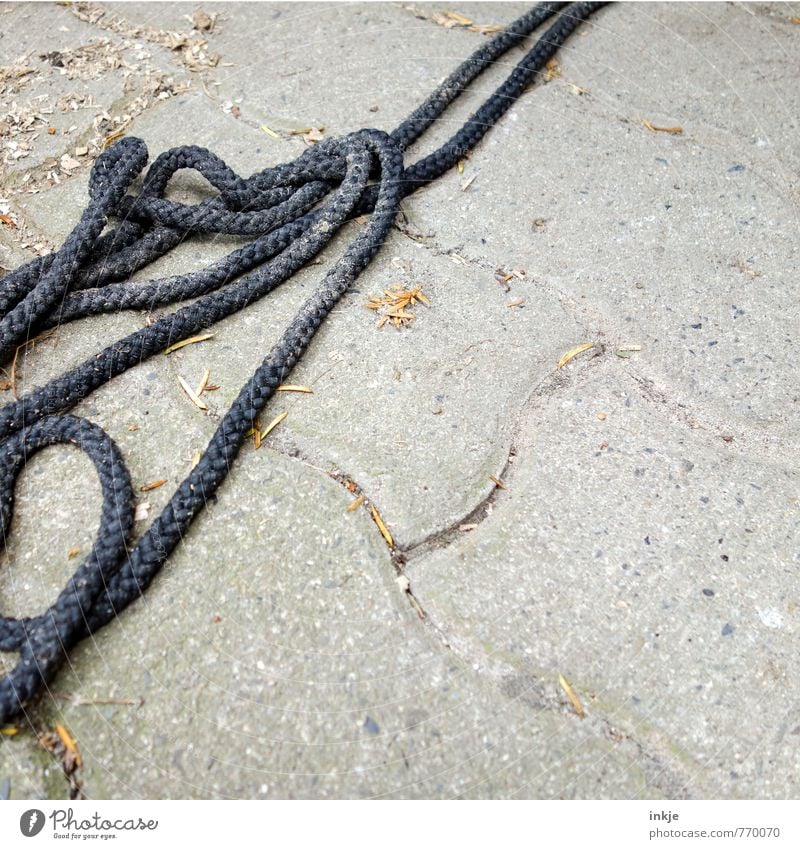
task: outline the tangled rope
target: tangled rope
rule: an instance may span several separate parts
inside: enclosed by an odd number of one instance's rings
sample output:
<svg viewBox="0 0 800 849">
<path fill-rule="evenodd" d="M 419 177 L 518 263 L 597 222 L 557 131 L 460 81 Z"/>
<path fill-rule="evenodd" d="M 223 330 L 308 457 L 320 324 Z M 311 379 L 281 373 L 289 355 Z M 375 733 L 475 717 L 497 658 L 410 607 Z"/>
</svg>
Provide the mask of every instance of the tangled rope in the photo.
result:
<svg viewBox="0 0 800 849">
<path fill-rule="evenodd" d="M 198 299 L 105 348 L 102 352 L 0 410 L 0 526 L 5 540 L 11 522 L 16 478 L 29 458 L 43 447 L 59 443 L 75 444 L 91 458 L 100 480 L 103 501 L 98 532 L 92 550 L 54 602 L 42 615 L 26 618 L 0 617 L 0 651 L 19 653 L 19 662 L 0 682 L 0 724 L 13 716 L 54 676 L 72 646 L 110 621 L 142 594 L 226 475 L 260 411 L 306 350 L 319 325 L 380 248 L 394 222 L 402 199 L 454 166 L 504 114 L 573 31 L 604 2 L 544 3 L 537 5 L 467 59 L 391 134 L 370 128 L 319 143 L 291 162 L 242 178 L 210 151 L 190 145 L 163 152 L 149 167 L 138 196 L 127 193 L 148 162 L 148 151 L 142 139 L 123 138 L 99 156 L 90 175 L 88 207 L 61 248 L 8 274 L 0 284 L 0 364 L 12 357 L 17 347 L 44 329 L 87 316 L 130 309 L 144 310 L 188 299 Z M 126 545 L 133 523 L 133 492 L 129 474 L 117 445 L 96 424 L 64 413 L 115 376 L 261 298 L 319 253 L 348 219 L 369 213 L 369 221 L 302 307 L 226 413 L 201 458 L 144 535 L 130 551 Z M 554 15 L 556 19 L 506 79 L 456 134 L 432 154 L 404 168 L 403 154 L 480 73 Z M 254 236 L 253 241 L 200 271 L 139 284 L 122 282 L 194 233 Z M 213 198 L 191 206 L 165 200 L 166 186 L 178 169 L 198 170 L 219 192 Z M 106 231 L 110 216 L 120 223 Z"/>
</svg>

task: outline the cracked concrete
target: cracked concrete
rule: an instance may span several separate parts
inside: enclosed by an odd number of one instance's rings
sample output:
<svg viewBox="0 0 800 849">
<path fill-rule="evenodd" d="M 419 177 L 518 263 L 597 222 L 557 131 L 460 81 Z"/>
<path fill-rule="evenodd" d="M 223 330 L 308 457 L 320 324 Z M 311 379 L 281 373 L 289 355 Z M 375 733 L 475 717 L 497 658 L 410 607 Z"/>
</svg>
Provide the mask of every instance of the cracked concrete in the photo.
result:
<svg viewBox="0 0 800 849">
<path fill-rule="evenodd" d="M 530 89 L 462 165 L 404 202 L 402 217 L 376 259 L 331 314 L 291 378 L 314 394 L 277 394 L 261 417 L 289 414 L 258 451 L 247 445 L 225 484 L 141 601 L 76 651 L 52 688 L 0 742 L 0 789 L 11 798 L 69 798 L 71 783 L 36 738 L 61 721 L 78 741 L 85 765 L 73 779 L 88 798 L 796 798 L 800 717 L 792 683 L 798 677 L 799 418 L 793 362 L 799 314 L 793 286 L 798 271 L 797 88 L 800 42 L 797 4 L 614 5 L 597 16 L 559 53 L 559 75 Z M 81 109 L 41 114 L 22 137 L 31 149 L 3 165 L 0 264 L 8 268 L 63 241 L 86 202 L 87 173 L 105 135 L 118 130 L 144 138 L 153 156 L 177 143 L 206 145 L 243 175 L 294 158 L 306 144 L 281 132 L 321 124 L 328 135 L 398 123 L 485 36 L 436 24 L 434 4 L 207 4 L 213 31 L 192 30 L 191 4 L 133 3 L 2 7 L 0 53 L 6 67 L 32 66 L 4 95 L 3 108 L 81 96 Z M 151 359 L 96 392 L 74 411 L 101 424 L 120 445 L 138 491 L 140 535 L 169 498 L 246 379 L 359 225 L 351 223 L 318 259 L 267 298 L 215 326 L 211 340 Z M 14 525 L 0 564 L 2 613 L 33 614 L 54 597 L 91 544 L 100 494 L 88 459 L 60 447 L 37 455 L 19 481 Z M 67 324 L 18 358 L 17 391 L 39 385 L 150 319 L 129 312 Z M 378 328 L 366 298 L 396 284 L 420 286 L 430 302 L 406 329 Z M 242 242 L 217 238 L 186 242 L 136 280 L 199 269 Z M 427 152 L 459 126 L 522 53 L 518 49 L 483 78 L 408 157 Z M 121 62 L 98 76 L 93 64 L 78 78 L 39 55 L 83 50 L 103 39 Z M 457 10 L 483 25 L 512 20 L 526 3 L 466 3 Z M 195 385 L 207 367 L 214 385 L 205 414 L 190 404 L 176 377 Z M 201 178 L 183 173 L 172 182 L 171 197 L 193 203 L 211 191 Z M 375 506 L 395 541 L 389 549 L 368 508 Z M 560 357 L 583 341 L 595 346 L 557 369 Z M 586 716 L 579 718 L 558 676 L 570 682 Z M 683 132 L 649 132 L 640 119 Z"/>
</svg>

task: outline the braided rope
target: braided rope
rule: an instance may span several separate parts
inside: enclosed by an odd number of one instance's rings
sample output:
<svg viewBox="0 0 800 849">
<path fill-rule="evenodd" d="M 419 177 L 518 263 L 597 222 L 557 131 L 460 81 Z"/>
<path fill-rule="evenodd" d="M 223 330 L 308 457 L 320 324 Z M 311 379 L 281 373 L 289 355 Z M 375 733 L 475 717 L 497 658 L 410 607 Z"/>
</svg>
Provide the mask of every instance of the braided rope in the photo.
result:
<svg viewBox="0 0 800 849">
<path fill-rule="evenodd" d="M 78 224 L 57 252 L 30 262 L 7 275 L 0 284 L 0 363 L 11 358 L 17 347 L 43 329 L 86 316 L 198 299 L 105 348 L 101 353 L 0 409 L 0 530 L 6 539 L 13 511 L 15 482 L 29 457 L 46 446 L 61 443 L 75 444 L 91 458 L 100 480 L 103 502 L 95 545 L 55 601 L 42 615 L 28 618 L 0 617 L 0 651 L 18 651 L 20 661 L 0 682 L 0 723 L 9 720 L 53 678 L 73 645 L 107 623 L 142 594 L 225 477 L 260 411 L 306 350 L 314 334 L 338 300 L 377 253 L 395 221 L 401 199 L 454 166 L 503 115 L 577 26 L 605 2 L 539 3 L 465 60 L 391 135 L 373 128 L 319 143 L 291 162 L 242 179 L 212 152 L 192 145 L 164 151 L 149 167 L 138 196 L 127 193 L 148 162 L 148 150 L 140 138 L 122 138 L 95 161 L 89 181 L 90 201 Z M 133 523 L 133 495 L 129 473 L 117 446 L 97 424 L 64 413 L 110 379 L 266 295 L 321 251 L 347 219 L 369 213 L 369 222 L 309 297 L 228 410 L 199 461 L 134 548 L 125 548 Z M 405 169 L 402 155 L 482 71 L 553 16 L 558 16 L 505 81 L 445 144 Z M 254 236 L 253 241 L 200 271 L 134 285 L 124 281 L 191 235 L 206 233 Z M 220 193 L 196 205 L 177 204 L 162 197 L 173 174 L 186 167 L 200 172 Z M 107 231 L 110 216 L 122 222 Z"/>
</svg>

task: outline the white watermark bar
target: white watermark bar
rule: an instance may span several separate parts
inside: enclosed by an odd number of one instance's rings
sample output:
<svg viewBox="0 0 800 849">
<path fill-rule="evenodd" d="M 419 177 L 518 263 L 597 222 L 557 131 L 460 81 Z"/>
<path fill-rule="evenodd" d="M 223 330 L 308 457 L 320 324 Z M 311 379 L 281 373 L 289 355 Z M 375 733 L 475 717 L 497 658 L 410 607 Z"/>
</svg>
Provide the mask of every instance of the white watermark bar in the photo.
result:
<svg viewBox="0 0 800 849">
<path fill-rule="evenodd" d="M 190 845 L 293 847 L 340 845 L 353 849 L 403 849 L 440 846 L 524 849 L 536 847 L 614 847 L 618 849 L 640 849 L 644 847 L 772 847 L 786 849 L 800 846 L 800 802 L 754 801 L 341 801 L 77 801 L 73 802 L 9 801 L 0 804 L 0 847 L 80 843 L 104 843 L 119 846 L 172 847 Z"/>
</svg>

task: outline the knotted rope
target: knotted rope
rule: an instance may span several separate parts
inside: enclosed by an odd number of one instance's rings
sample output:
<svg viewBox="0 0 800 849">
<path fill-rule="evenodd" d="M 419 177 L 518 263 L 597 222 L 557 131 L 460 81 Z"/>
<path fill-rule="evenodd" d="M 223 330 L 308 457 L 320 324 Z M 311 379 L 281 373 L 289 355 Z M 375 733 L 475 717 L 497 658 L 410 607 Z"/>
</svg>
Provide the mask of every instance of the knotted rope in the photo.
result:
<svg viewBox="0 0 800 849">
<path fill-rule="evenodd" d="M 148 162 L 148 151 L 142 139 L 123 138 L 98 157 L 90 174 L 88 207 L 60 249 L 10 272 L 0 283 L 0 362 L 6 362 L 20 345 L 42 330 L 87 316 L 127 309 L 150 310 L 162 304 L 198 299 L 105 348 L 101 353 L 0 409 L 0 526 L 5 540 L 11 523 L 16 478 L 29 458 L 43 447 L 59 443 L 75 444 L 91 458 L 100 480 L 103 501 L 98 532 L 92 550 L 46 612 L 30 618 L 0 617 L 0 651 L 19 652 L 19 662 L 0 682 L 0 724 L 13 717 L 55 675 L 72 645 L 102 627 L 142 594 L 225 477 L 261 410 L 301 357 L 321 323 L 380 248 L 394 223 L 402 199 L 454 166 L 505 113 L 577 26 L 605 2 L 555 3 L 539 4 L 466 59 L 391 135 L 372 128 L 319 143 L 291 162 L 242 178 L 209 150 L 191 145 L 162 153 L 147 170 L 138 196 L 127 193 Z M 115 442 L 96 424 L 64 413 L 110 379 L 266 295 L 319 253 L 348 219 L 369 213 L 368 222 L 310 296 L 226 413 L 198 463 L 176 490 L 168 504 L 130 551 L 126 545 L 133 523 L 133 492 L 128 471 Z M 495 92 L 445 144 L 422 159 L 404 168 L 403 154 L 480 73 L 554 15 L 553 23 Z M 254 236 L 253 241 L 200 271 L 139 284 L 122 282 L 194 233 Z M 220 192 L 212 198 L 192 206 L 171 202 L 163 196 L 172 175 L 186 167 L 198 171 Z M 106 231 L 109 217 L 120 223 Z"/>
</svg>

